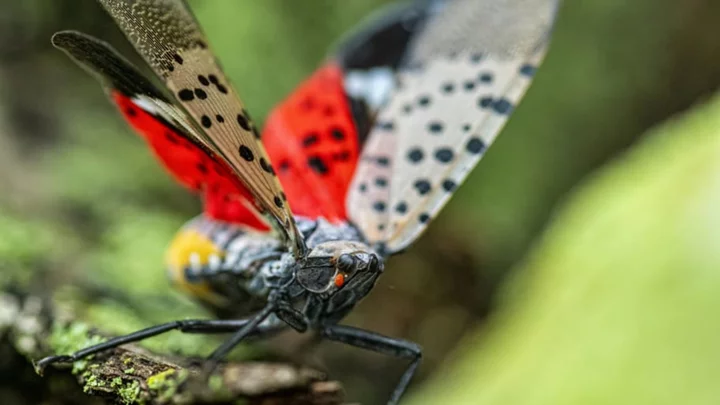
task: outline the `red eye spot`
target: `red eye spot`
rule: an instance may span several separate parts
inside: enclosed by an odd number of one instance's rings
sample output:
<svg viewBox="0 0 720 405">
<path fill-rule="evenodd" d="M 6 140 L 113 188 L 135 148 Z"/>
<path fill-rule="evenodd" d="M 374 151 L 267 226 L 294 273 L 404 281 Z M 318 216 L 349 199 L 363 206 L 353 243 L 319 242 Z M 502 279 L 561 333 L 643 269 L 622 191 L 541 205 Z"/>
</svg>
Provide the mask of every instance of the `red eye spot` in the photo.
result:
<svg viewBox="0 0 720 405">
<path fill-rule="evenodd" d="M 345 279 L 344 275 L 341 273 L 340 273 L 336 275 L 334 281 L 335 284 L 338 288 L 343 286 Z"/>
</svg>

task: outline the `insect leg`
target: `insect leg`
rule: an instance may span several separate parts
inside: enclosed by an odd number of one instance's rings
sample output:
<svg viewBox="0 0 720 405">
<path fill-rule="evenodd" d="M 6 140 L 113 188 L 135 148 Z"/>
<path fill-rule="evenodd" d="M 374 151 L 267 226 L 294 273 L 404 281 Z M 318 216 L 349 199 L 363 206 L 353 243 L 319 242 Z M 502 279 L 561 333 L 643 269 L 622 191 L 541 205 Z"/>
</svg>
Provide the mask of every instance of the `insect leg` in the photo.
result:
<svg viewBox="0 0 720 405">
<path fill-rule="evenodd" d="M 396 386 L 387 405 L 393 405 L 397 404 L 407 387 L 421 361 L 422 355 L 422 350 L 420 346 L 413 342 L 397 338 L 392 338 L 373 332 L 353 327 L 338 325 L 326 326 L 322 331 L 322 336 L 328 339 L 368 350 L 397 357 L 412 359 L 411 362 Z"/>
<path fill-rule="evenodd" d="M 304 333 L 308 328 L 310 323 L 307 317 L 300 311 L 294 308 L 290 304 L 283 303 L 279 304 L 277 309 L 276 314 L 280 319 L 292 328 L 300 333 Z"/>
<path fill-rule="evenodd" d="M 248 324 L 249 320 L 245 319 L 241 320 L 180 320 L 166 323 L 150 327 L 122 336 L 116 337 L 102 343 L 85 348 L 70 355 L 61 355 L 45 357 L 36 363 L 36 368 L 40 374 L 48 365 L 56 363 L 66 363 L 73 362 L 91 355 L 120 346 L 125 344 L 139 341 L 162 334 L 169 331 L 176 330 L 187 333 L 223 333 L 234 332 Z"/>
<path fill-rule="evenodd" d="M 244 339 L 256 331 L 261 323 L 277 309 L 276 303 L 270 302 L 265 308 L 253 317 L 251 318 L 225 342 L 220 346 L 208 357 L 207 372 L 212 372 L 217 366 L 220 360 L 222 359 Z"/>
</svg>

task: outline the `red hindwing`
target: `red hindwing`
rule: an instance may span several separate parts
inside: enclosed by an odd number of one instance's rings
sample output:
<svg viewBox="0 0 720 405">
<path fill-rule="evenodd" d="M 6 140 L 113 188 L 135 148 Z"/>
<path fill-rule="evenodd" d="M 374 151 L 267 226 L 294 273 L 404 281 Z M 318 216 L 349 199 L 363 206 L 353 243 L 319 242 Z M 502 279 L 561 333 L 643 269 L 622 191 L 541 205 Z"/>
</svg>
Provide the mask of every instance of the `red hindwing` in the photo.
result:
<svg viewBox="0 0 720 405">
<path fill-rule="evenodd" d="M 346 221 L 345 197 L 356 166 L 359 153 L 359 143 L 356 128 L 343 86 L 343 74 L 341 68 L 333 61 L 320 68 L 270 113 L 263 134 L 263 142 L 276 170 L 294 214 L 315 218 L 321 216 L 331 221 Z"/>
<path fill-rule="evenodd" d="M 314 218 L 322 216 L 331 221 L 346 220 L 345 197 L 356 166 L 359 153 L 359 143 L 356 128 L 343 86 L 343 75 L 339 66 L 331 62 L 319 69 L 270 113 L 263 134 L 263 142 L 276 170 L 294 214 Z M 252 208 L 250 194 L 229 168 L 200 146 L 183 135 L 171 125 L 139 107 L 131 98 L 115 90 L 111 96 L 127 121 L 147 142 L 158 159 L 174 178 L 184 186 L 203 195 L 206 215 L 218 220 L 246 225 L 259 230 L 269 229 Z"/>
<path fill-rule="evenodd" d="M 137 133 L 146 140 L 154 154 L 172 176 L 180 183 L 191 190 L 203 194 L 206 214 L 212 218 L 222 221 L 245 225 L 260 230 L 269 230 L 267 224 L 260 219 L 252 208 L 250 194 L 228 167 L 201 147 L 184 136 L 170 124 L 141 108 L 129 97 L 118 91 L 112 91 L 111 96 L 125 118 Z"/>
</svg>

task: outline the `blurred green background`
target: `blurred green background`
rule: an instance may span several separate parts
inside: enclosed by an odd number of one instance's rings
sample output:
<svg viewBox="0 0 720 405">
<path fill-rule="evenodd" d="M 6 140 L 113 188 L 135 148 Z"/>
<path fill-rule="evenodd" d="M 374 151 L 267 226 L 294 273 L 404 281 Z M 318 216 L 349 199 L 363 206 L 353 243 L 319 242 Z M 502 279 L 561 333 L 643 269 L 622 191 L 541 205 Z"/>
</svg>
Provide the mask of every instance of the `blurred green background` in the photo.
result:
<svg viewBox="0 0 720 405">
<path fill-rule="evenodd" d="M 717 403 L 720 360 L 717 292 L 720 261 L 716 253 L 718 196 L 720 104 L 705 104 L 720 85 L 720 5 L 716 0 L 587 0 L 565 2 L 561 8 L 550 52 L 529 93 L 494 146 L 424 237 L 407 253 L 391 260 L 377 288 L 345 322 L 419 342 L 425 349 L 425 359 L 409 400 L 412 404 Z M 0 288 L 83 298 L 76 315 L 107 333 L 122 333 L 162 321 L 208 315 L 167 285 L 161 258 L 175 230 L 201 210 L 198 200 L 173 183 L 107 102 L 97 83 L 49 45 L 52 32 L 74 28 L 102 38 L 138 60 L 111 21 L 92 0 L 0 0 Z M 321 62 L 334 42 L 364 16 L 390 0 L 303 1 L 199 0 L 190 2 L 231 79 L 258 120 Z M 405 365 L 400 361 L 325 342 L 299 358 L 343 381 L 349 399 L 372 405 L 386 398 Z M 37 403 L 46 392 L 23 393 L 9 355 L 0 358 L 0 396 L 10 403 Z M 208 353 L 217 340 L 171 335 L 146 343 L 155 350 Z M 290 355 L 300 343 L 289 335 L 249 352 L 249 356 Z M 23 381 L 36 381 L 29 371 Z"/>
</svg>

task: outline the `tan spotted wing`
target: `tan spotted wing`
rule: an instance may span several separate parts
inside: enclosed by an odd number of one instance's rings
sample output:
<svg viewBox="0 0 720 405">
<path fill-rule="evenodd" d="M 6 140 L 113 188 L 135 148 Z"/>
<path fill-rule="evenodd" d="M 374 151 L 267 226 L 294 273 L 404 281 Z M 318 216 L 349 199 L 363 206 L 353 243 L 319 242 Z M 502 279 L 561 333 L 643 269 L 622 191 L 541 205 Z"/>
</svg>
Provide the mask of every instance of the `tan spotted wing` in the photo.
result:
<svg viewBox="0 0 720 405">
<path fill-rule="evenodd" d="M 199 25 L 183 0 L 98 0 L 114 19 L 138 51 L 160 78 L 198 127 L 202 143 L 206 145 L 227 162 L 235 173 L 251 192 L 257 203 L 277 230 L 286 237 L 297 255 L 304 250 L 303 242 L 269 159 L 260 142 L 257 130 L 242 102 L 220 67 Z"/>
<path fill-rule="evenodd" d="M 413 41 L 405 64 L 397 73 L 395 90 L 390 100 L 380 111 L 376 127 L 372 131 L 351 187 L 347 203 L 350 216 L 371 242 L 384 245 L 385 252 L 392 253 L 402 250 L 418 237 L 440 210 L 478 162 L 498 134 L 526 91 L 545 53 L 557 3 L 553 0 L 455 0 L 448 2 L 434 2 L 440 9 Z M 388 164 L 378 165 L 377 155 L 389 156 Z"/>
</svg>

